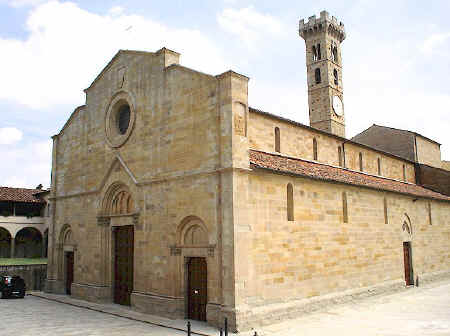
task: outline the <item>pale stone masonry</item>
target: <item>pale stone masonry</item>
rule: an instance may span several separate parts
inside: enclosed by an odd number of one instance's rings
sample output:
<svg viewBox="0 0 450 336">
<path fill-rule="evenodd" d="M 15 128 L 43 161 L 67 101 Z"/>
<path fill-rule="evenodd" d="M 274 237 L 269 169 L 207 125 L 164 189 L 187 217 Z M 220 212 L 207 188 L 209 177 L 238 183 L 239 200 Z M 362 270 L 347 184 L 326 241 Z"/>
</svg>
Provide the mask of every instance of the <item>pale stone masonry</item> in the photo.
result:
<svg viewBox="0 0 450 336">
<path fill-rule="evenodd" d="M 213 76 L 180 66 L 178 53 L 164 48 L 156 52 L 119 51 L 86 91 L 86 104 L 75 110 L 59 134 L 54 135 L 52 177 L 52 225 L 50 229 L 47 292 L 70 293 L 73 297 L 96 302 L 117 302 L 147 313 L 173 318 L 205 319 L 212 325 L 221 326 L 226 316 L 232 330 L 242 330 L 296 316 L 316 305 L 339 301 L 371 290 L 375 293 L 402 288 L 415 282 L 445 276 L 450 273 L 450 198 L 415 185 L 414 162 L 344 138 L 343 110 L 332 104 L 334 93 L 322 94 L 329 101 L 327 113 L 332 131 L 316 126 L 312 114 L 310 127 L 248 107 L 248 78 L 232 71 Z M 278 135 L 280 146 L 278 153 L 275 147 Z M 315 142 L 317 158 L 313 155 Z"/>
</svg>

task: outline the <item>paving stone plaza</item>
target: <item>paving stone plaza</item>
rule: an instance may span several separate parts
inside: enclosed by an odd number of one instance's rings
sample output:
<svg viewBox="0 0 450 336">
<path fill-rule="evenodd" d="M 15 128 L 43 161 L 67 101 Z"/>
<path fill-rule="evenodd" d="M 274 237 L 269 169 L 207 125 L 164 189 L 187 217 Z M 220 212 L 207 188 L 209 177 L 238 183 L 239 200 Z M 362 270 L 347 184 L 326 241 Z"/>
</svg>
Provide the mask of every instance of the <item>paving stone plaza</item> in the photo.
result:
<svg viewBox="0 0 450 336">
<path fill-rule="evenodd" d="M 364 335 L 369 336 L 404 335 L 413 336 L 450 335 L 450 280 L 417 288 L 413 287 L 395 294 L 368 298 L 350 304 L 338 305 L 288 321 L 257 330 L 258 335 L 284 336 L 293 335 L 317 336 L 322 335 Z M 63 296 L 50 296 L 44 298 L 46 294 L 36 293 L 23 299 L 0 300 L 0 312 L 1 320 L 0 335 L 119 335 L 123 336 L 128 335 L 186 335 L 186 332 L 178 330 L 184 328 L 186 320 L 171 320 L 130 311 L 118 305 L 105 305 L 93 304 Z M 207 335 L 220 335 L 212 327 L 202 322 L 192 321 L 192 330 Z M 254 331 L 241 334 L 247 336 L 253 335 Z M 74 305 L 84 305 L 84 307 L 78 307 Z"/>
</svg>

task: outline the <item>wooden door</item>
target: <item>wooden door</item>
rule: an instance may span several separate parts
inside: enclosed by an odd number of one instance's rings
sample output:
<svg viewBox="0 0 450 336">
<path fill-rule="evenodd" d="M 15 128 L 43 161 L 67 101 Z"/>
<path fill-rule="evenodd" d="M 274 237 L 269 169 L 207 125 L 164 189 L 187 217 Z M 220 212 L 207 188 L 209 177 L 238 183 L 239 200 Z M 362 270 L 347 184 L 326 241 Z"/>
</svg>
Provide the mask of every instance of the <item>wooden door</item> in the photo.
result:
<svg viewBox="0 0 450 336">
<path fill-rule="evenodd" d="M 207 288 L 207 266 L 205 258 L 190 258 L 188 265 L 188 318 L 196 320 L 206 321 Z"/>
<path fill-rule="evenodd" d="M 130 298 L 133 287 L 134 240 L 134 226 L 120 226 L 114 232 L 115 241 L 114 276 L 114 302 L 123 305 L 130 305 Z"/>
<path fill-rule="evenodd" d="M 71 295 L 71 286 L 73 282 L 74 276 L 74 252 L 66 252 L 65 255 L 66 263 L 65 261 L 66 267 L 66 294 Z"/>
<path fill-rule="evenodd" d="M 408 287 L 408 285 L 412 285 L 414 284 L 413 280 L 411 262 L 411 247 L 409 242 L 403 242 L 404 260 L 405 278 L 405 282 Z"/>
</svg>

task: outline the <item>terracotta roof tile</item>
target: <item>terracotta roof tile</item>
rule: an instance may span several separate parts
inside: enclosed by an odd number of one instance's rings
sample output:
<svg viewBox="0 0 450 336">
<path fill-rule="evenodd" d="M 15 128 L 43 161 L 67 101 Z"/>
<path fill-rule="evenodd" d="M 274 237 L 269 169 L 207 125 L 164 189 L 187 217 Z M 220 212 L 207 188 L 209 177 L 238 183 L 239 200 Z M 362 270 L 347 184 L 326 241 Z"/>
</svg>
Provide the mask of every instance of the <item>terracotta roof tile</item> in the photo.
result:
<svg viewBox="0 0 450 336">
<path fill-rule="evenodd" d="M 0 187 L 0 201 L 12 201 L 16 202 L 37 203 L 45 203 L 45 201 L 34 195 L 38 193 L 43 191 L 42 190 L 36 189 L 15 188 L 7 187 Z"/>
<path fill-rule="evenodd" d="M 339 182 L 359 186 L 411 195 L 414 196 L 450 201 L 450 197 L 441 194 L 424 188 L 418 185 L 370 175 L 350 170 L 312 162 L 254 150 L 250 150 L 250 161 L 252 168 L 262 168 L 322 180 Z"/>
</svg>

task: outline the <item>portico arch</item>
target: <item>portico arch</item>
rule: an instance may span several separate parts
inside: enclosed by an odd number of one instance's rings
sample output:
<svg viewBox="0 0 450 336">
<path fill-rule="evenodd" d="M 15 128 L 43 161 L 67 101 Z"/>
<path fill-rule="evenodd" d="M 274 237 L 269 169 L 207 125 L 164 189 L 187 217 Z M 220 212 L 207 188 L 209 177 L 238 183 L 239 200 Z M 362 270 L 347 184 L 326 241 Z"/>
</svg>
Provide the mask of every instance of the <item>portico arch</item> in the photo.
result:
<svg viewBox="0 0 450 336">
<path fill-rule="evenodd" d="M 12 237 L 10 232 L 6 229 L 2 227 L 0 227 L 0 258 L 7 258 L 11 257 L 11 251 Z"/>
<path fill-rule="evenodd" d="M 43 238 L 41 232 L 35 228 L 31 227 L 26 227 L 17 232 L 15 236 L 15 257 L 24 258 L 35 258 L 42 257 L 43 243 Z"/>
</svg>

